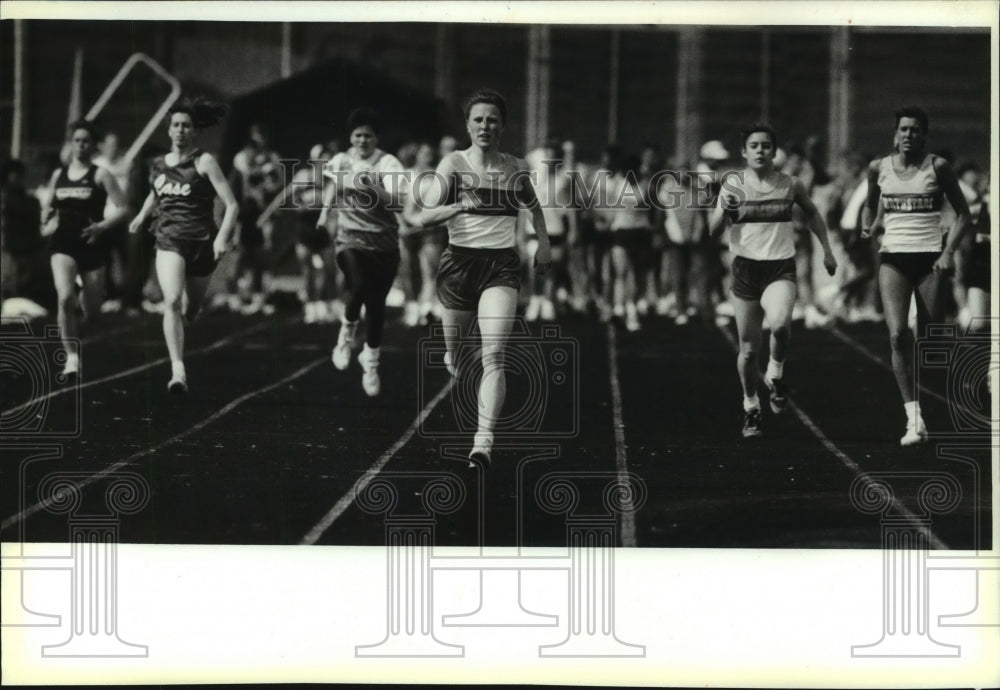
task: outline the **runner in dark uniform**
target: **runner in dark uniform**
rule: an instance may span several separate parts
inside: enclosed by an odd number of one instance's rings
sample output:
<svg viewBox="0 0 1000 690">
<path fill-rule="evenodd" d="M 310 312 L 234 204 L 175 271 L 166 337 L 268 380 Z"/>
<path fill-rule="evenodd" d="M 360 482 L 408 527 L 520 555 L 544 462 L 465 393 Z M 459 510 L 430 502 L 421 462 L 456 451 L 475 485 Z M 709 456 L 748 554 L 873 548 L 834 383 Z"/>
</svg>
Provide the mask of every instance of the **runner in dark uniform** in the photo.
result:
<svg viewBox="0 0 1000 690">
<path fill-rule="evenodd" d="M 156 269 L 164 299 L 164 334 L 171 360 L 172 374 L 167 388 L 173 395 L 187 392 L 186 372 L 183 361 L 185 319 L 192 320 L 198 313 L 210 278 L 220 257 L 227 251 L 239 207 L 215 158 L 195 147 L 195 140 L 200 129 L 218 124 L 226 112 L 224 106 L 200 100 L 176 106 L 170 111 L 169 130 L 172 151 L 154 161 L 151 170 L 151 191 L 139 213 L 130 225 L 130 232 L 137 232 L 155 205 L 159 211 L 156 226 Z M 214 219 L 214 201 L 217 194 L 225 203 L 225 213 L 221 224 L 217 230 Z"/>
<path fill-rule="evenodd" d="M 127 216 L 128 208 L 124 195 L 114 178 L 107 170 L 91 163 L 97 134 L 94 125 L 87 121 L 77 121 L 70 126 L 72 153 L 70 162 L 54 172 L 50 181 L 50 205 L 43 215 L 45 221 L 42 234 L 48 238 L 53 276 L 58 298 L 58 323 L 67 353 L 63 374 L 76 377 L 80 369 L 79 353 L 77 349 L 76 282 L 79 275 L 83 282 L 84 314 L 89 317 L 97 313 L 104 284 L 104 270 L 110 253 L 105 232 Z M 105 207 L 109 197 L 118 209 L 104 219 Z"/>
</svg>

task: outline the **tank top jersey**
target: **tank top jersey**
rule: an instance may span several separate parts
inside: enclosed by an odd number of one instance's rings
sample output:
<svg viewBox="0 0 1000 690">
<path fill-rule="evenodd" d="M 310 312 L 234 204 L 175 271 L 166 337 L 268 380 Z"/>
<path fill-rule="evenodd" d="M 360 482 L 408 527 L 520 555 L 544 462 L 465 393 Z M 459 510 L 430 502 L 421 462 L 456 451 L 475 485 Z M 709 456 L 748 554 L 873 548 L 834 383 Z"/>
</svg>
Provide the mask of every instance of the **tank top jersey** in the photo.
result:
<svg viewBox="0 0 1000 690">
<path fill-rule="evenodd" d="M 157 158 L 152 164 L 150 178 L 152 189 L 157 201 L 158 213 L 157 233 L 184 240 L 212 240 L 217 232 L 214 217 L 215 190 L 210 180 L 196 171 L 196 162 L 203 152 L 199 150 L 195 150 L 172 166 L 166 163 L 165 156 Z"/>
<path fill-rule="evenodd" d="M 337 233 L 337 245 L 341 248 L 354 248 L 374 251 L 393 252 L 398 251 L 398 221 L 395 213 L 380 203 L 372 203 L 373 197 L 364 191 L 344 190 L 339 184 L 336 191 Z M 373 176 L 375 182 L 391 192 L 400 189 L 403 166 L 397 158 L 377 148 L 368 159 L 357 158 L 352 151 L 337 154 L 323 167 L 323 175 L 336 184 L 349 176 L 365 174 Z"/>
<path fill-rule="evenodd" d="M 940 252 L 942 248 L 941 214 L 943 203 L 943 191 L 938 183 L 932 155 L 928 155 L 914 174 L 907 179 L 901 179 L 893 167 L 892 155 L 880 160 L 878 179 L 884 212 L 885 233 L 882 241 L 881 252 Z"/>
<path fill-rule="evenodd" d="M 735 210 L 727 210 L 734 222 L 730 230 L 730 250 L 734 255 L 755 260 L 785 260 L 795 256 L 793 212 L 794 198 L 794 178 L 782 173 L 775 173 L 773 189 L 760 189 L 750 182 L 748 172 L 741 176 L 731 176 L 725 186 L 735 186 L 743 191 L 743 199 Z"/>
<path fill-rule="evenodd" d="M 54 186 L 52 209 L 58 213 L 58 233 L 78 233 L 87 226 L 103 219 L 105 206 L 107 202 L 107 194 L 103 187 L 96 182 L 96 174 L 99 168 L 95 165 L 90 165 L 83 177 L 75 181 L 70 179 L 68 167 L 63 166 Z"/>
<path fill-rule="evenodd" d="M 460 213 L 448 221 L 449 243 L 460 247 L 486 249 L 501 249 L 514 247 L 516 235 L 515 229 L 519 212 L 527 204 L 522 185 L 531 183 L 529 177 L 524 173 L 519 159 L 509 154 L 500 154 L 498 169 L 489 171 L 488 180 L 475 171 L 463 151 L 449 153 L 454 170 L 447 204 L 457 203 L 463 194 L 474 195 L 480 202 L 480 208 Z"/>
</svg>

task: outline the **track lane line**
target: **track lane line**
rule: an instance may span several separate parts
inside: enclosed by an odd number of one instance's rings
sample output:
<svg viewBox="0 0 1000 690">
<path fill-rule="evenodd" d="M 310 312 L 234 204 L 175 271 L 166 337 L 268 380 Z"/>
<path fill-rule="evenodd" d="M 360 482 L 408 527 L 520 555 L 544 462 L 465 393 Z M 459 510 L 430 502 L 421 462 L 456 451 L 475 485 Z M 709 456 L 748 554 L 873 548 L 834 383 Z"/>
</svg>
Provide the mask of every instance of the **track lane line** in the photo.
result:
<svg viewBox="0 0 1000 690">
<path fill-rule="evenodd" d="M 314 525 L 300 541 L 298 545 L 314 545 L 333 524 L 354 502 L 359 494 L 379 473 L 398 451 L 402 449 L 435 408 L 448 393 L 455 383 L 452 377 L 432 400 L 428 402 L 398 440 L 389 447 L 365 472 L 354 484 L 318 522 Z"/>
<path fill-rule="evenodd" d="M 868 483 L 874 482 L 860 467 L 853 459 L 835 445 L 812 419 L 792 400 L 791 396 L 786 396 L 789 406 L 796 416 L 810 431 L 828 451 L 840 460 L 857 478 Z M 935 549 L 950 550 L 950 548 L 928 528 L 922 524 L 921 519 L 902 504 L 894 495 L 891 501 L 894 508 L 901 514 L 907 517 L 929 541 Z M 734 337 L 725 326 L 718 327 L 735 352 L 739 352 L 739 345 Z"/>
<path fill-rule="evenodd" d="M 71 392 L 80 391 L 90 387 L 109 382 L 135 374 L 169 362 L 169 356 L 164 356 L 152 361 L 94 380 L 81 382 L 78 386 L 69 386 L 57 389 L 38 397 L 25 402 L 1 413 L 5 416 L 14 414 L 26 408 Z M 206 353 L 226 346 L 242 337 L 276 324 L 266 320 L 260 323 L 202 347 L 186 352 L 185 358 Z M 286 319 L 281 323 L 285 323 L 292 319 Z"/>
<path fill-rule="evenodd" d="M 622 546 L 629 548 L 637 547 L 635 520 L 635 508 L 631 499 L 632 487 L 628 478 L 627 457 L 623 416 L 623 407 L 618 368 L 617 334 L 613 323 L 609 323 L 606 328 L 608 347 L 609 376 L 612 399 L 612 407 L 616 454 L 616 465 L 619 483 L 628 488 L 627 496 L 622 505 Z"/>
<path fill-rule="evenodd" d="M 277 381 L 240 396 L 221 408 L 205 419 L 189 428 L 150 448 L 136 452 L 81 481 L 73 484 L 79 490 L 123 468 L 144 457 L 151 455 L 176 444 L 225 416 L 250 399 L 269 392 L 301 377 L 329 360 L 326 356 L 315 360 Z M 51 505 L 54 499 L 46 499 L 26 508 L 0 523 L 0 531 L 20 522 Z"/>
</svg>

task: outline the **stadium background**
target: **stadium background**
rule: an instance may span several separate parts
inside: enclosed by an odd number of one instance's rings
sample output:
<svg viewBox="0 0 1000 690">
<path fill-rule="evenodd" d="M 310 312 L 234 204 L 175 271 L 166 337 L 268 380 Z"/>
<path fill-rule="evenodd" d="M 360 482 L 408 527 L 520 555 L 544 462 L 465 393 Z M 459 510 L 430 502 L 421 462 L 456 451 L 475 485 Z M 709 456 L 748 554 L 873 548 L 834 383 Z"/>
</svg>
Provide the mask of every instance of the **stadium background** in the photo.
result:
<svg viewBox="0 0 1000 690">
<path fill-rule="evenodd" d="M 579 159 L 592 162 L 609 140 L 635 151 L 645 142 L 656 142 L 667 155 L 690 161 L 703 141 L 719 138 L 735 154 L 739 126 L 755 119 L 769 120 L 786 142 L 818 134 L 827 144 L 828 161 L 846 148 L 876 155 L 889 147 L 893 107 L 915 101 L 931 115 L 931 147 L 989 166 L 990 40 L 988 30 L 866 27 L 723 27 L 627 26 L 619 27 L 382 23 L 365 24 L 23 20 L 20 41 L 15 40 L 15 21 L 0 24 L 0 59 L 13 66 L 18 43 L 23 47 L 23 114 L 20 143 L 12 142 L 15 101 L 13 79 L 0 81 L 0 144 L 5 158 L 17 148 L 36 184 L 45 173 L 45 163 L 60 147 L 72 103 L 75 57 L 81 56 L 79 108 L 86 112 L 131 53 L 144 51 L 179 79 L 185 91 L 256 106 L 254 113 L 236 106 L 225 127 L 209 133 L 201 143 L 228 167 L 245 136 L 248 117 L 277 123 L 270 133 L 274 147 L 285 157 L 303 158 L 317 136 L 343 136 L 336 122 L 365 84 L 389 84 L 380 107 L 402 124 L 382 139 L 389 151 L 411 137 L 463 132 L 459 106 L 463 94 L 485 84 L 506 94 L 511 110 L 505 140 L 508 150 L 523 153 L 553 135 L 575 140 Z M 99 117 L 101 124 L 130 143 L 165 94 L 167 88 L 140 67 Z M 266 99 L 266 88 L 294 76 L 301 87 L 290 97 Z M 407 93 L 434 107 L 417 109 L 408 104 Z M 152 141 L 166 144 L 158 131 Z"/>
</svg>

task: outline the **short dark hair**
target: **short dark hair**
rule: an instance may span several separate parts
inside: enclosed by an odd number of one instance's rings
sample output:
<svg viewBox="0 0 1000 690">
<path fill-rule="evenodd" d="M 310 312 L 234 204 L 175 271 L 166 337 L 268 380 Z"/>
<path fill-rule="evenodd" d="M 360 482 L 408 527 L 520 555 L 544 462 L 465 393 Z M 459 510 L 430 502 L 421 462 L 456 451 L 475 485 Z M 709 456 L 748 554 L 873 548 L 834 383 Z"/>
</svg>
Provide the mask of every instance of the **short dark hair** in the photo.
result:
<svg viewBox="0 0 1000 690">
<path fill-rule="evenodd" d="M 483 103 L 497 107 L 500 113 L 502 123 L 506 124 L 507 112 L 506 101 L 500 93 L 492 89 L 484 88 L 478 90 L 464 101 L 463 108 L 465 119 L 468 120 L 472 107 L 477 104 Z"/>
<path fill-rule="evenodd" d="M 905 117 L 915 119 L 919 122 L 925 134 L 929 128 L 929 121 L 927 113 L 922 108 L 915 106 L 905 106 L 895 110 L 895 123 L 894 128 L 898 128 L 901 119 Z"/>
<path fill-rule="evenodd" d="M 349 136 L 356 128 L 368 126 L 377 134 L 381 128 L 381 122 L 378 113 L 373 109 L 369 107 L 358 107 L 350 112 L 347 119 L 347 132 Z"/>
<path fill-rule="evenodd" d="M 762 132 L 768 134 L 771 140 L 772 145 L 776 150 L 778 147 L 778 141 L 777 136 L 773 128 L 767 124 L 758 122 L 753 124 L 746 128 L 740 133 L 741 139 L 741 148 L 745 148 L 747 141 L 751 135 Z"/>
<path fill-rule="evenodd" d="M 73 133 L 78 130 L 82 130 L 87 131 L 96 144 L 99 138 L 99 133 L 94 122 L 84 119 L 79 119 L 69 124 L 68 131 L 71 137 Z"/>
<path fill-rule="evenodd" d="M 171 108 L 168 113 L 168 123 L 174 114 L 183 113 L 190 116 L 193 126 L 197 129 L 203 129 L 214 126 L 220 123 L 228 112 L 227 106 L 201 97 L 193 99 L 185 99 Z"/>
</svg>

